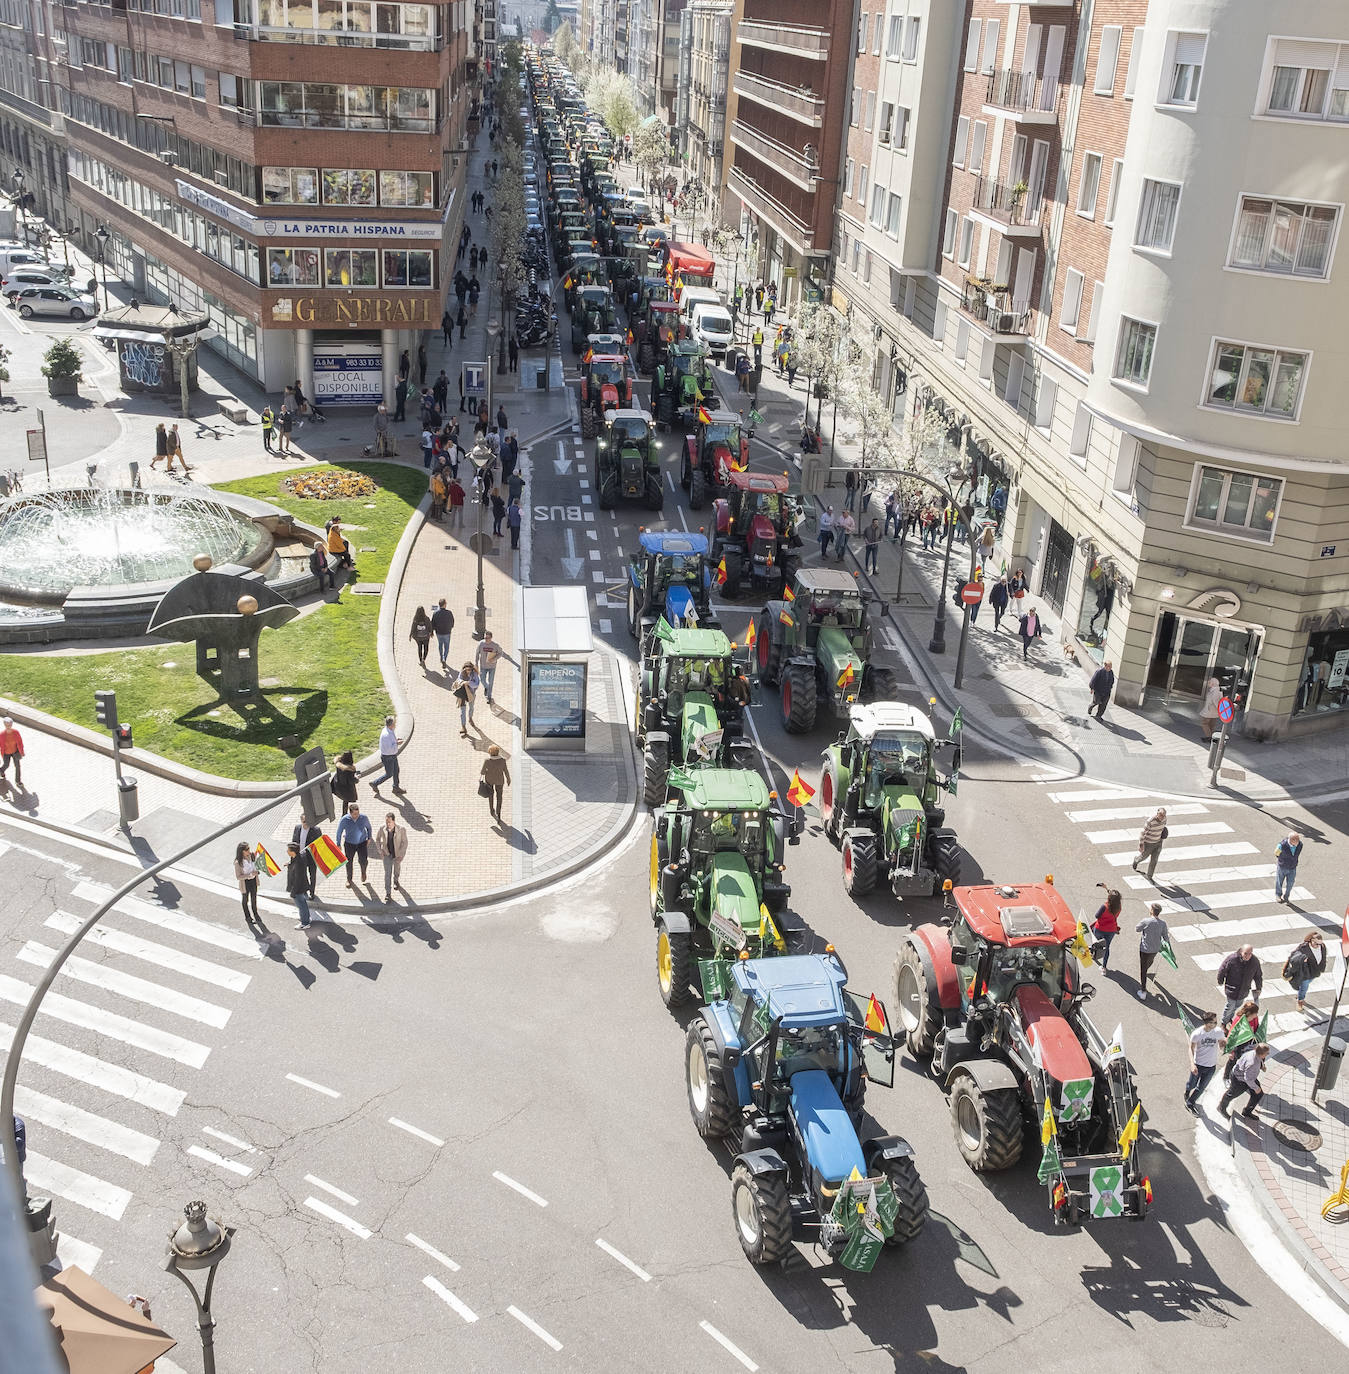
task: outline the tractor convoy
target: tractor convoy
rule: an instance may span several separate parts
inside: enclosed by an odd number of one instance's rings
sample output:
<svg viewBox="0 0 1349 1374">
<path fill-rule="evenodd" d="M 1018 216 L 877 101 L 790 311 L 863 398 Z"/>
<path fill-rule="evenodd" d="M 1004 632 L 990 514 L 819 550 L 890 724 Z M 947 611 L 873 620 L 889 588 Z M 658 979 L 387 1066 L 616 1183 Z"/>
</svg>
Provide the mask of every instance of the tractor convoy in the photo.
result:
<svg viewBox="0 0 1349 1374">
<path fill-rule="evenodd" d="M 753 422 L 720 402 L 705 343 L 689 337 L 683 291 L 711 285 L 717 266 L 699 247 L 672 242 L 634 191 L 620 192 L 607 163 L 612 141 L 562 63 L 536 55 L 528 71 L 547 172 L 547 221 L 580 366 L 579 430 L 594 446 L 595 499 L 603 511 L 627 501 L 661 512 L 667 481 L 679 480 L 693 512 L 712 508 L 702 528 L 641 529 L 626 572 L 626 618 L 638 661 L 634 724 L 643 798 L 653 811 L 649 871 L 657 989 L 664 1005 L 687 1019 L 683 1064 L 689 1110 L 697 1135 L 725 1151 L 733 1227 L 744 1254 L 756 1266 L 780 1263 L 805 1241 L 846 1268 L 863 1272 L 922 1233 L 930 1208 L 913 1147 L 899 1135 L 881 1134 L 866 1110 L 867 1085 L 892 1087 L 901 1043 L 946 1094 L 956 1151 L 976 1173 L 1013 1169 L 1039 1138 L 1037 1174 L 1057 1224 L 1146 1216 L 1153 1192 L 1143 1166 L 1142 1109 L 1120 1032 L 1105 1038 L 1085 1014 L 1091 958 L 1078 922 L 1051 883 L 961 886 L 962 848 L 946 814 L 962 768 L 961 712 L 941 738 L 921 705 L 889 699 L 875 654 L 885 610 L 843 566 L 804 567 L 802 531 L 813 509 L 784 476 L 749 470 Z M 880 996 L 850 990 L 843 960 L 793 913 L 788 854 L 801 844 L 807 806 L 839 853 L 842 885 L 849 898 L 919 903 L 897 932 L 892 984 L 896 1031 Z M 770 694 L 787 735 L 807 735 L 831 721 L 814 789 L 796 772 L 784 803 L 773 790 L 750 710 Z M 722 627 L 712 591 L 728 603 L 749 592 L 758 606 L 739 644 Z M 677 424 L 683 430 L 668 480 L 657 441 Z M 649 411 L 636 395 L 637 376 L 650 377 Z"/>
</svg>

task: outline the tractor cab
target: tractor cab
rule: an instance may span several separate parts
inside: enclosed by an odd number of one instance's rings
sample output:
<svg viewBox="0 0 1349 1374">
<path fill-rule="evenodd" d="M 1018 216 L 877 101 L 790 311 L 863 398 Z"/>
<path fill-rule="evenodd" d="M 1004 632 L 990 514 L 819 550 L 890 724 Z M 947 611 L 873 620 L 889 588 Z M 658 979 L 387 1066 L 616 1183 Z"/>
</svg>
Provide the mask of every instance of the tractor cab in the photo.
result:
<svg viewBox="0 0 1349 1374">
<path fill-rule="evenodd" d="M 619 355 L 626 358 L 626 340 L 623 334 L 615 332 L 596 332 L 587 336 L 587 344 L 594 354 L 608 356 Z"/>
<path fill-rule="evenodd" d="M 617 317 L 613 306 L 611 292 L 607 286 L 587 285 L 577 290 L 572 312 L 572 349 L 579 354 L 586 348 L 589 334 L 597 332 L 612 332 L 617 324 Z"/>
<path fill-rule="evenodd" d="M 705 398 L 716 394 L 707 361 L 708 351 L 707 346 L 690 338 L 676 341 L 670 348 L 667 359 L 657 367 L 652 389 L 653 410 L 659 423 L 669 427 L 677 415 L 687 423 L 695 422 L 697 408 Z"/>
<path fill-rule="evenodd" d="M 676 301 L 669 299 L 657 301 L 649 299 L 646 308 L 639 345 L 638 361 L 639 371 L 652 372 L 658 364 L 666 360 L 668 352 L 680 335 L 679 308 Z"/>
<path fill-rule="evenodd" d="M 674 302 L 674 288 L 661 275 L 642 275 L 639 285 L 639 298 L 640 306 L 644 314 L 648 305 L 652 303 Z M 645 330 L 645 320 L 639 322 L 641 328 Z"/>
<path fill-rule="evenodd" d="M 564 281 L 564 299 L 568 312 L 574 311 L 580 292 L 588 286 L 603 286 L 605 280 L 602 258 L 592 253 L 581 253 L 575 257 L 567 271 Z"/>
<path fill-rule="evenodd" d="M 655 451 L 651 415 L 638 409 L 605 409 L 604 426 L 599 430 L 597 449 L 597 483 L 599 504 L 602 509 L 611 509 L 618 499 L 644 500 L 652 510 L 662 509 L 664 492 L 658 456 Z"/>
<path fill-rule="evenodd" d="M 629 570 L 628 619 L 630 632 L 640 640 L 662 615 L 669 625 L 716 627 L 717 620 L 709 605 L 710 574 L 707 563 L 708 542 L 703 534 L 678 531 L 642 531 L 639 540 L 639 550 L 631 556 Z"/>
<path fill-rule="evenodd" d="M 588 360 L 585 380 L 588 390 L 598 392 L 603 410 L 618 409 L 621 397 L 631 389 L 626 386 L 628 361 L 625 355 L 614 353 L 597 353 Z"/>
<path fill-rule="evenodd" d="M 748 436 L 738 415 L 726 410 L 708 411 L 704 406 L 696 410 L 696 430 L 686 438 L 686 452 L 682 478 L 683 485 L 690 490 L 690 506 L 696 510 L 704 507 L 709 491 L 728 486 L 732 473 L 744 471 L 748 467 L 749 454 Z M 786 491 L 785 481 L 780 489 Z"/>
</svg>

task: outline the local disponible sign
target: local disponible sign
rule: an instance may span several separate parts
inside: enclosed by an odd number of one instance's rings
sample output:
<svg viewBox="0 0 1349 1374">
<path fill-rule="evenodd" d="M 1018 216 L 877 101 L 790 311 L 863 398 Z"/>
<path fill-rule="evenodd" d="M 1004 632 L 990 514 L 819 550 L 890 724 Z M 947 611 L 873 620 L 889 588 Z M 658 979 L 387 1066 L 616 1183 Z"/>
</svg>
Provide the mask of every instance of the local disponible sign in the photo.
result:
<svg viewBox="0 0 1349 1374">
<path fill-rule="evenodd" d="M 377 404 L 382 398 L 382 361 L 380 347 L 353 342 L 337 348 L 315 347 L 313 358 L 314 388 L 317 399 L 328 404 Z"/>
<path fill-rule="evenodd" d="M 321 293 L 301 295 L 276 295 L 271 297 L 269 312 L 271 323 L 280 325 L 370 327 L 412 326 L 430 328 L 439 324 L 433 292 L 402 296 Z"/>
</svg>

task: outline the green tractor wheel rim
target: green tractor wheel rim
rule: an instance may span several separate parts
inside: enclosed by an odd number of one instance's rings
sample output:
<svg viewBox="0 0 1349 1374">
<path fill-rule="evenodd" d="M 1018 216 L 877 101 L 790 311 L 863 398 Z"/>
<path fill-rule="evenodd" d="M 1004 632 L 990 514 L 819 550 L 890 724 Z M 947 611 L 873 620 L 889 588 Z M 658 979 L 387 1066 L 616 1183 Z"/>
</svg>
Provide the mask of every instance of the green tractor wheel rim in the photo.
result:
<svg viewBox="0 0 1349 1374">
<path fill-rule="evenodd" d="M 672 956 L 668 934 L 663 928 L 658 935 L 657 958 L 658 979 L 662 992 L 668 992 L 672 982 Z"/>
<path fill-rule="evenodd" d="M 917 976 L 911 965 L 906 963 L 901 965 L 897 981 L 897 1009 L 900 1021 L 907 1033 L 916 1033 L 921 1023 L 923 997 Z"/>
<path fill-rule="evenodd" d="M 752 1188 L 746 1184 L 742 1184 L 736 1191 L 735 1202 L 735 1212 L 737 1224 L 746 1244 L 752 1247 L 758 1243 L 761 1230 L 759 1214 Z"/>
<path fill-rule="evenodd" d="M 973 1097 L 967 1093 L 962 1093 L 957 1104 L 955 1116 L 957 1129 L 966 1148 L 971 1152 L 977 1151 L 982 1140 L 982 1131 L 980 1126 L 978 1112 Z"/>
<path fill-rule="evenodd" d="M 696 1042 L 690 1045 L 688 1065 L 689 1092 L 696 1112 L 701 1115 L 706 1111 L 708 1099 L 708 1068 L 705 1053 L 701 1044 Z"/>
</svg>

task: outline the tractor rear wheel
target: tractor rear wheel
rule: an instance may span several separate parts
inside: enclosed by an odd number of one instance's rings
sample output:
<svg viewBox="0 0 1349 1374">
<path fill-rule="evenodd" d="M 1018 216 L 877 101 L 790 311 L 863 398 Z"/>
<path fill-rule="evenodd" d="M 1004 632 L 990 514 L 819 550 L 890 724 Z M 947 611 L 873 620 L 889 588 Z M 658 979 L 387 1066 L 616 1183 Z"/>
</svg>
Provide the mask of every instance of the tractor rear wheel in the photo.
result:
<svg viewBox="0 0 1349 1374">
<path fill-rule="evenodd" d="M 871 835 L 854 837 L 850 835 L 844 838 L 842 849 L 842 865 L 845 890 L 853 897 L 863 896 L 872 891 L 876 885 L 877 869 L 876 838 Z"/>
<path fill-rule="evenodd" d="M 618 495 L 618 483 L 616 475 L 608 474 L 599 478 L 598 503 L 601 510 L 611 510 L 617 505 Z"/>
<path fill-rule="evenodd" d="M 785 1260 L 791 1249 L 791 1209 L 787 1178 L 780 1174 L 755 1175 L 745 1164 L 736 1165 L 732 1178 L 732 1203 L 737 1232 L 744 1253 L 751 1263 L 762 1266 Z"/>
<path fill-rule="evenodd" d="M 820 802 L 822 822 L 826 835 L 837 844 L 839 840 L 843 799 L 841 794 L 835 764 L 830 757 L 823 772 L 820 789 Z"/>
<path fill-rule="evenodd" d="M 804 664 L 790 665 L 782 680 L 781 695 L 781 714 L 783 726 L 787 733 L 794 734 L 806 733 L 814 728 L 817 702 L 816 688 L 813 671 Z"/>
<path fill-rule="evenodd" d="M 582 437 L 586 439 L 594 438 L 598 430 L 598 424 L 596 415 L 589 405 L 583 403 L 580 417 L 580 421 Z"/>
<path fill-rule="evenodd" d="M 756 647 L 759 675 L 762 681 L 771 684 L 776 684 L 779 673 L 782 650 L 781 641 L 775 641 L 773 634 L 774 620 L 766 613 L 760 616 L 756 629 Z"/>
<path fill-rule="evenodd" d="M 688 1002 L 692 998 L 691 981 L 692 972 L 691 939 L 689 933 L 671 932 L 663 921 L 658 924 L 656 961 L 659 992 L 667 1008 L 675 1008 Z"/>
<path fill-rule="evenodd" d="M 696 511 L 705 507 L 708 497 L 708 488 L 705 474 L 702 468 L 698 467 L 692 473 L 689 491 L 690 497 L 690 508 Z"/>
<path fill-rule="evenodd" d="M 726 570 L 726 577 L 721 589 L 721 594 L 724 599 L 735 599 L 739 594 L 741 589 L 742 569 L 742 560 L 739 551 L 727 550 L 724 555 Z"/>
<path fill-rule="evenodd" d="M 689 1106 L 696 1129 L 703 1139 L 720 1139 L 729 1134 L 734 1123 L 734 1112 L 726 1089 L 720 1050 L 712 1033 L 700 1015 L 690 1024 L 686 1037 L 686 1081 Z"/>
<path fill-rule="evenodd" d="M 905 1156 L 887 1161 L 885 1167 L 886 1175 L 899 1207 L 894 1223 L 892 1236 L 886 1240 L 886 1246 L 897 1247 L 916 1238 L 929 1218 L 929 1201 L 925 1188 L 912 1157 Z"/>
<path fill-rule="evenodd" d="M 959 1078 L 950 1096 L 950 1107 L 957 1148 L 971 1169 L 980 1173 L 1004 1170 L 1016 1164 L 1021 1155 L 1023 1133 L 1019 1099 L 1015 1089 L 1007 1088 L 985 1092 L 967 1075 Z"/>
<path fill-rule="evenodd" d="M 651 739 L 646 742 L 643 763 L 643 798 L 646 804 L 654 808 L 662 804 L 666 800 L 669 765 L 669 745 L 666 739 Z"/>
<path fill-rule="evenodd" d="M 907 940 L 897 952 L 894 966 L 897 1018 L 906 1035 L 909 1050 L 915 1057 L 928 1058 L 934 1053 L 936 1037 L 943 1023 L 939 992 L 934 985 L 930 985 L 918 950 Z"/>
<path fill-rule="evenodd" d="M 627 607 L 627 621 L 630 634 L 635 640 L 638 636 L 637 592 L 635 587 L 630 584 L 628 592 Z"/>
<path fill-rule="evenodd" d="M 962 865 L 962 858 L 960 846 L 955 836 L 949 835 L 936 835 L 932 841 L 932 852 L 933 866 L 937 875 L 934 885 L 934 895 L 940 894 L 943 889 L 945 881 L 949 879 L 953 887 L 959 884 Z"/>
</svg>

